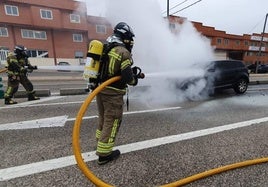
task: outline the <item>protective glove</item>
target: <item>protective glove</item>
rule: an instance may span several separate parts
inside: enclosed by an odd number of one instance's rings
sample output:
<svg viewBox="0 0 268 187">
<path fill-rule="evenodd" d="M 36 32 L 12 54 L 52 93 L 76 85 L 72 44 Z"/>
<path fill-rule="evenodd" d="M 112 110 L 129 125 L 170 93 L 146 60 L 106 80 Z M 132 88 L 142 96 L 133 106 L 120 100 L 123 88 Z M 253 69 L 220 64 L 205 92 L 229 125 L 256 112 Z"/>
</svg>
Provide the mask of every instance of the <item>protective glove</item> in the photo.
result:
<svg viewBox="0 0 268 187">
<path fill-rule="evenodd" d="M 26 66 L 24 67 L 30 70 L 36 70 L 37 68 L 37 66 L 27 65 L 29 66 Z"/>
<path fill-rule="evenodd" d="M 28 68 L 33 70 L 37 70 L 38 69 L 36 65 L 35 66 L 29 65 Z"/>
<path fill-rule="evenodd" d="M 27 68 L 21 67 L 20 69 L 20 73 L 25 74 L 27 73 Z"/>
</svg>

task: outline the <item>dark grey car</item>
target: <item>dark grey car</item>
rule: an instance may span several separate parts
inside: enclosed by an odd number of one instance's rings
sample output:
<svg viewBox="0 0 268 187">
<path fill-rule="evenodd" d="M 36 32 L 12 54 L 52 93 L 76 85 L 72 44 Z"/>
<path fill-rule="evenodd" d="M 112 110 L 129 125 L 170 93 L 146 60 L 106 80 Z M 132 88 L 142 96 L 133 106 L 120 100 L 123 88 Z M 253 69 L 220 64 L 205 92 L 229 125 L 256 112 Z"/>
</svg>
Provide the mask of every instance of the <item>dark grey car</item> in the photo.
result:
<svg viewBox="0 0 268 187">
<path fill-rule="evenodd" d="M 215 91 L 224 89 L 228 89 L 233 88 L 236 93 L 241 94 L 245 93 L 247 91 L 249 80 L 249 75 L 247 67 L 244 65 L 243 61 L 233 60 L 216 60 L 218 61 L 213 61 L 209 63 L 209 64 L 206 68 L 206 72 L 204 77 L 196 78 L 184 81 L 181 85 L 176 85 L 181 89 L 186 90 L 190 85 L 195 84 L 198 80 L 202 79 L 206 79 L 207 85 L 204 91 L 208 92 L 209 94 L 213 94 Z"/>
</svg>

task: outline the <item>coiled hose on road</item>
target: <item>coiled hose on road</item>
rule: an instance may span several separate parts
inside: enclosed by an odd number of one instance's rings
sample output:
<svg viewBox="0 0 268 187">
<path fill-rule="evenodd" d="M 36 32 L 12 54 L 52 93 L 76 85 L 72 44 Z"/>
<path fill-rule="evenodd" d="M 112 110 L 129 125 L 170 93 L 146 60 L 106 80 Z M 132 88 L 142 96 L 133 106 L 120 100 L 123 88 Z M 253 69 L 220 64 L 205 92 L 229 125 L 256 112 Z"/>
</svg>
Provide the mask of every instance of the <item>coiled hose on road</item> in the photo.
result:
<svg viewBox="0 0 268 187">
<path fill-rule="evenodd" d="M 90 94 L 89 95 L 83 103 L 76 117 L 75 123 L 73 128 L 72 141 L 73 150 L 78 166 L 82 172 L 91 182 L 97 186 L 102 187 L 111 187 L 114 186 L 107 183 L 106 183 L 94 175 L 94 173 L 88 168 L 86 163 L 83 160 L 81 152 L 80 141 L 80 131 L 82 119 L 87 109 L 91 102 L 97 94 L 107 86 L 112 83 L 121 79 L 121 78 L 122 77 L 118 76 L 110 79 L 106 81 L 99 86 Z M 249 160 L 242 162 L 232 164 L 217 168 L 200 173 L 180 180 L 175 182 L 163 185 L 160 187 L 177 187 L 185 185 L 200 179 L 204 178 L 220 173 L 230 170 L 247 166 L 268 162 L 268 157 L 264 157 L 264 158 L 255 159 L 253 160 Z"/>
</svg>

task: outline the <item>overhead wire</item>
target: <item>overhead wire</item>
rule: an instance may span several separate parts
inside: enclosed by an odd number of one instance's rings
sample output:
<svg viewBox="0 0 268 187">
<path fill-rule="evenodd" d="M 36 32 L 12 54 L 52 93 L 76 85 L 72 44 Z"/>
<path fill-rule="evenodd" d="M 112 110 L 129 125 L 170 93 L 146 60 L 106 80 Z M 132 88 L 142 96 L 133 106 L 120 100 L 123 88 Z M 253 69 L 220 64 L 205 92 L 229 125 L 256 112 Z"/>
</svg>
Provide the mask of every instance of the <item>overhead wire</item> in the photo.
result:
<svg viewBox="0 0 268 187">
<path fill-rule="evenodd" d="M 182 2 L 177 4 L 168 10 L 171 10 L 175 8 L 188 1 L 189 0 L 185 0 Z M 163 13 L 162 11 L 162 14 L 166 13 L 167 11 L 166 9 Z"/>
<path fill-rule="evenodd" d="M 264 16 L 252 29 L 247 33 L 250 33 L 258 26 L 262 23 L 266 16 Z"/>
<path fill-rule="evenodd" d="M 202 1 L 203 0 L 199 0 L 195 2 L 177 11 L 171 14 L 172 15 L 176 14 L 177 13 L 190 7 Z"/>
</svg>

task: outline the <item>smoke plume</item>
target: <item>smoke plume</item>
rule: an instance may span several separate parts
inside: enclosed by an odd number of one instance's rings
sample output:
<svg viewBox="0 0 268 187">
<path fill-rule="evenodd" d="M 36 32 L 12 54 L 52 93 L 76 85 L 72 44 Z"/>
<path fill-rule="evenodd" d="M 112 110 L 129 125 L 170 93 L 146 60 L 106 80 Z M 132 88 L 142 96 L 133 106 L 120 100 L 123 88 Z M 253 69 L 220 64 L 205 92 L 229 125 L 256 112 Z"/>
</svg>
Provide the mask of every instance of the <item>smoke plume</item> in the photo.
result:
<svg viewBox="0 0 268 187">
<path fill-rule="evenodd" d="M 170 31 L 168 21 L 162 17 L 161 10 L 156 0 L 115 0 L 111 1 L 106 1 L 106 17 L 114 27 L 119 22 L 123 21 L 131 26 L 135 35 L 134 42 L 133 55 L 134 65 L 141 67 L 146 76 L 144 80 L 139 80 L 139 85 L 144 86 L 148 86 L 148 89 L 139 93 L 139 98 L 148 103 L 162 105 L 183 101 L 186 99 L 201 99 L 205 96 L 198 93 L 206 86 L 206 81 L 202 79 L 191 85 L 185 90 L 180 90 L 176 88 L 176 84 L 197 76 L 203 76 L 204 72 L 204 68 L 207 63 L 214 58 L 213 53 L 213 49 L 210 44 L 210 41 L 199 33 L 196 30 L 190 22 L 186 20 L 182 25 L 176 24 L 176 33 Z"/>
</svg>

